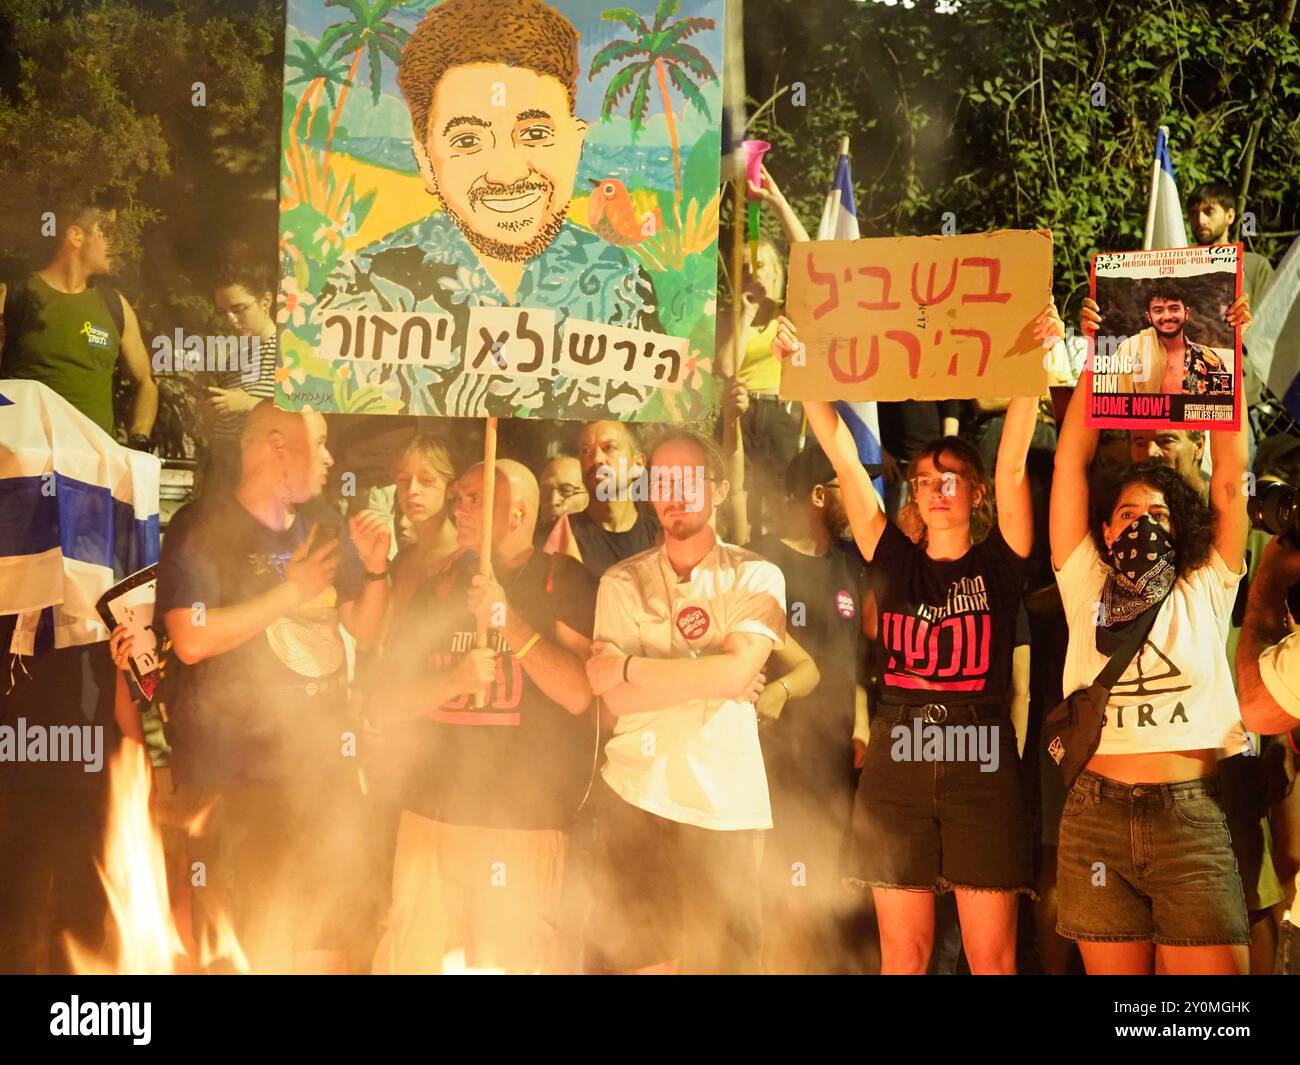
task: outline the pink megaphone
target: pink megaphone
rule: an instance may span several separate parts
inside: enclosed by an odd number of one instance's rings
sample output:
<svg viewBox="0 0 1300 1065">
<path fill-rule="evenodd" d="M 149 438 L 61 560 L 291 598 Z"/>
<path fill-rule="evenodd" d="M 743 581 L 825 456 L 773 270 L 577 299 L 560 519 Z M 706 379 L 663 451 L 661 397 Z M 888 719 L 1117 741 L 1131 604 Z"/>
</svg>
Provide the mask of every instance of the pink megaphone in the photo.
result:
<svg viewBox="0 0 1300 1065">
<path fill-rule="evenodd" d="M 770 143 L 759 140 L 744 140 L 741 146 L 745 154 L 747 181 L 761 188 L 763 182 L 761 171 L 763 155 L 772 147 Z M 748 195 L 751 200 L 755 197 L 751 190 Z"/>
</svg>

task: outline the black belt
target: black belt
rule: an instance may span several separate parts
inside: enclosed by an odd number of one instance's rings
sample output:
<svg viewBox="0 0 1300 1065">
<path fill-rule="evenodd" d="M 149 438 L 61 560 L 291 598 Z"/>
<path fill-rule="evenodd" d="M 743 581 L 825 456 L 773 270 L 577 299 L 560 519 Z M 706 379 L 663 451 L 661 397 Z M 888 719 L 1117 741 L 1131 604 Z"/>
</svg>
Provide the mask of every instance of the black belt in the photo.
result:
<svg viewBox="0 0 1300 1065">
<path fill-rule="evenodd" d="M 872 711 L 871 716 L 891 721 L 902 721 L 918 718 L 931 724 L 959 723 L 963 722 L 978 723 L 992 721 L 1009 721 L 1009 711 L 1003 703 L 941 703 L 909 704 L 889 701 L 879 703 Z"/>
</svg>

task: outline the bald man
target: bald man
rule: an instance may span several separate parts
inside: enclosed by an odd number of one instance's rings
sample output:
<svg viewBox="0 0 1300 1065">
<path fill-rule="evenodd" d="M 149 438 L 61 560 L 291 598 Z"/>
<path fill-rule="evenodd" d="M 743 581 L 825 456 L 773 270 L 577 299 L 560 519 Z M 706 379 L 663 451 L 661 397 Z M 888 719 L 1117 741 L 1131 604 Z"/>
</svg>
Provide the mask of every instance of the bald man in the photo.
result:
<svg viewBox="0 0 1300 1065">
<path fill-rule="evenodd" d="M 375 959 L 375 972 L 438 973 L 445 957 L 463 951 L 467 965 L 516 973 L 556 972 L 562 881 L 570 825 L 589 788 L 595 760 L 596 733 L 591 690 L 584 670 L 594 618 L 596 584 L 577 561 L 533 549 L 540 487 L 528 469 L 515 461 L 497 462 L 492 527 L 492 577 L 478 574 L 478 554 L 484 519 L 484 468 L 473 467 L 459 480 L 455 516 L 462 550 L 443 562 L 394 619 L 394 638 L 384 649 L 381 686 L 372 700 L 372 714 L 402 731 L 414 765 L 400 823 L 390 919 Z M 474 648 L 480 622 L 490 631 L 489 647 Z"/>
<path fill-rule="evenodd" d="M 203 837 L 192 842 L 193 859 L 205 863 L 206 886 L 196 896 L 196 917 L 208 901 L 230 908 L 237 934 L 255 969 L 339 971 L 356 912 L 348 874 L 358 866 L 353 849 L 358 787 L 355 732 L 347 717 L 347 670 L 340 622 L 364 649 L 375 642 L 386 606 L 389 534 L 381 516 L 367 512 L 353 518 L 345 534 L 341 515 L 319 498 L 331 463 L 322 416 L 280 411 L 268 399 L 251 411 L 241 441 L 241 478 L 234 490 L 206 497 L 179 510 L 166 533 L 160 562 L 156 611 L 171 642 L 167 697 L 173 775 L 184 807 L 216 803 Z"/>
<path fill-rule="evenodd" d="M 570 516 L 570 526 L 582 563 L 597 582 L 610 566 L 659 544 L 661 537 L 660 526 L 652 508 L 638 505 L 633 496 L 633 485 L 645 476 L 646 456 L 628 424 L 617 421 L 604 420 L 585 424 L 581 434 L 577 453 L 590 502 L 584 512 Z"/>
</svg>

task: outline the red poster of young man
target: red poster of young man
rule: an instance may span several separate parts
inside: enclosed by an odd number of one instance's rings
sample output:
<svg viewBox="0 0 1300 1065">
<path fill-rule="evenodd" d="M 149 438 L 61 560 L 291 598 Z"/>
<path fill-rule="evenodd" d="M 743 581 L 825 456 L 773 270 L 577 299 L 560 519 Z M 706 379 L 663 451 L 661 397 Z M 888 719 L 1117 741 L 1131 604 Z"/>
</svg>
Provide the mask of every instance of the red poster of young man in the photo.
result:
<svg viewBox="0 0 1300 1065">
<path fill-rule="evenodd" d="M 1090 344 L 1089 363 L 1094 375 L 1087 410 L 1087 425 L 1099 428 L 1237 429 L 1241 423 L 1241 331 L 1227 322 L 1227 312 L 1242 291 L 1242 245 L 1228 245 L 1098 254 L 1093 261 L 1091 292 L 1100 309 L 1101 325 Z"/>
</svg>

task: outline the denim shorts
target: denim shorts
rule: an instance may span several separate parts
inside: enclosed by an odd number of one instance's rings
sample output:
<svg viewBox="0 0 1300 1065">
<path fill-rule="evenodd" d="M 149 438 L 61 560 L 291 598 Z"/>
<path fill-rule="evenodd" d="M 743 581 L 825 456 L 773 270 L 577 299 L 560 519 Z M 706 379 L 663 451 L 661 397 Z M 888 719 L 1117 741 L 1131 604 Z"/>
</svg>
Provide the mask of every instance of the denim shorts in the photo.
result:
<svg viewBox="0 0 1300 1065">
<path fill-rule="evenodd" d="M 1219 784 L 1215 776 L 1169 784 L 1127 785 L 1084 770 L 1068 794 L 1062 816 L 1058 860 L 1058 933 L 1069 939 L 1098 942 L 1148 941 L 1169 946 L 1245 944 L 1250 941 L 1245 901 L 1225 815 L 1218 798 Z"/>
<path fill-rule="evenodd" d="M 869 744 L 855 803 L 850 885 L 860 888 L 881 887 L 946 891 L 952 887 L 1032 893 L 1031 839 L 1015 733 L 1004 708 L 989 716 L 952 713 L 943 724 L 984 730 L 984 762 L 968 757 L 917 757 L 915 735 L 926 725 L 914 715 L 898 719 L 880 711 L 873 715 Z"/>
</svg>

